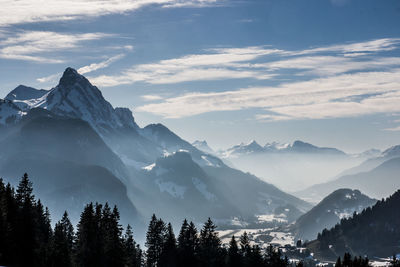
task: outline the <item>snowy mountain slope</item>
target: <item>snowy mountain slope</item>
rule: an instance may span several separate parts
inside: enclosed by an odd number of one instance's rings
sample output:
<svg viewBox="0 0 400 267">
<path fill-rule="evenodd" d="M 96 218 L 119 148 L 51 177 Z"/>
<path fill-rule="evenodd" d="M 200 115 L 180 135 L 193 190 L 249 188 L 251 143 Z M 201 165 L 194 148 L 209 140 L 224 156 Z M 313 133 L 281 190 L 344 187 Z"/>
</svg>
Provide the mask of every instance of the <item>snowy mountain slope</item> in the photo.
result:
<svg viewBox="0 0 400 267">
<path fill-rule="evenodd" d="M 255 177 L 230 168 L 224 165 L 219 167 L 209 166 L 201 166 L 195 162 L 190 153 L 186 152 L 177 152 L 159 159 L 153 164 L 143 167 L 142 171 L 137 177 L 134 185 L 151 196 L 152 201 L 143 201 L 147 196 L 133 195 L 134 203 L 140 203 L 141 212 L 150 216 L 153 211 L 173 221 L 184 216 L 192 218 L 199 223 L 210 215 L 214 218 L 226 221 L 235 217 L 241 218 L 246 222 L 257 222 L 256 215 L 275 214 L 275 212 L 280 214 L 289 206 L 293 208 L 285 215 L 290 220 L 294 220 L 292 214 L 300 214 L 311 208 L 309 204 L 281 191 L 275 187 L 265 183 Z M 153 205 L 154 201 L 160 205 Z"/>
<path fill-rule="evenodd" d="M 6 96 L 5 99 L 12 101 L 19 100 L 27 100 L 40 98 L 47 93 L 48 93 L 48 91 L 43 89 L 37 89 L 30 87 L 25 86 L 23 85 L 19 85 Z"/>
<path fill-rule="evenodd" d="M 42 89 L 37 89 L 30 87 L 25 86 L 23 85 L 19 85 L 6 96 L 5 99 L 11 101 L 23 110 L 27 110 L 41 102 L 42 102 L 42 97 L 48 93 L 49 91 Z"/>
<path fill-rule="evenodd" d="M 18 122 L 21 118 L 22 116 L 26 114 L 26 113 L 22 111 L 19 107 L 12 102 L 8 100 L 6 100 L 0 99 L 0 127 L 1 125 L 12 124 Z"/>
<path fill-rule="evenodd" d="M 168 154 L 173 153 L 179 151 L 189 152 L 192 156 L 193 160 L 201 166 L 211 166 L 218 167 L 223 165 L 223 162 L 218 158 L 210 154 L 208 154 L 198 149 L 188 142 L 179 137 L 165 126 L 161 124 L 151 124 L 139 130 L 139 133 L 146 138 L 159 145 L 162 149 L 164 154 Z"/>
<path fill-rule="evenodd" d="M 192 145 L 193 146 L 200 150 L 201 151 L 202 151 L 209 154 L 215 154 L 215 152 L 208 144 L 205 140 L 201 141 L 199 140 L 197 140 L 193 142 Z"/>
<path fill-rule="evenodd" d="M 292 230 L 294 232 L 296 239 L 309 240 L 314 240 L 319 232 L 326 228 L 328 229 L 332 227 L 343 218 L 347 218 L 353 215 L 354 211 L 358 213 L 364 209 L 376 203 L 376 201 L 363 194 L 359 190 L 343 189 L 338 189 L 330 194 L 308 212 L 297 219 L 295 224 L 293 225 Z"/>
<path fill-rule="evenodd" d="M 190 154 L 186 152 L 177 152 L 161 158 L 154 163 L 143 168 L 134 181 L 136 187 L 141 188 L 145 195 L 134 195 L 133 198 L 134 203 L 139 203 L 140 211 L 146 216 L 150 216 L 155 213 L 174 222 L 179 223 L 182 218 L 190 218 L 197 222 L 200 222 L 210 216 L 216 218 L 229 218 L 241 213 L 233 203 L 229 202 L 226 198 L 223 191 L 223 186 L 213 177 L 207 175 L 201 166 L 194 162 Z"/>
</svg>

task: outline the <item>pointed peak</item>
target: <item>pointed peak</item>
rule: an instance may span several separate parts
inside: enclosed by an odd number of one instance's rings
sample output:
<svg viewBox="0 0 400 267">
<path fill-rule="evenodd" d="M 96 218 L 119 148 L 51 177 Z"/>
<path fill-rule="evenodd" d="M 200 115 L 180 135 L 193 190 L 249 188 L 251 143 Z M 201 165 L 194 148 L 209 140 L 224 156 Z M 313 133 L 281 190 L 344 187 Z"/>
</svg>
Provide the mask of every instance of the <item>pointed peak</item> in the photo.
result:
<svg viewBox="0 0 400 267">
<path fill-rule="evenodd" d="M 68 75 L 79 75 L 77 71 L 76 69 L 75 71 L 75 69 L 71 67 L 67 67 L 64 72 L 63 75 L 63 76 Z"/>
<path fill-rule="evenodd" d="M 251 140 L 247 145 L 248 146 L 260 146 L 255 140 Z"/>
<path fill-rule="evenodd" d="M 89 81 L 82 75 L 77 72 L 78 71 L 70 67 L 69 67 L 67 68 L 66 68 L 60 80 L 59 84 L 65 86 L 69 86 L 74 84 L 78 82 L 79 81 L 83 80 L 89 83 Z"/>
</svg>

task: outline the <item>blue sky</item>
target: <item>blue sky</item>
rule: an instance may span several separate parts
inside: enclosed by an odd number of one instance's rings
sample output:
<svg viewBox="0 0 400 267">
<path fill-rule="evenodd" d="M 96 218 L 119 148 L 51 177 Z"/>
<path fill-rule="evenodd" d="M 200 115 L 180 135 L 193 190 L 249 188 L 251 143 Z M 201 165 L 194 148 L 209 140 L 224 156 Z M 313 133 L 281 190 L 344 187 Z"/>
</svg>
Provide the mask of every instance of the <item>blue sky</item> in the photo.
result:
<svg viewBox="0 0 400 267">
<path fill-rule="evenodd" d="M 245 1 L 203 0 L 104 0 L 89 1 L 79 0 L 38 1 L 28 0 L 14 1 L 0 0 L 0 95 L 4 96 L 19 84 L 48 89 L 56 85 L 63 70 L 68 66 L 76 68 L 102 90 L 105 97 L 115 106 L 123 106 L 131 108 L 138 123 L 142 126 L 152 122 L 162 122 L 187 140 L 206 139 L 213 148 L 221 148 L 254 139 L 262 143 L 275 141 L 290 142 L 299 139 L 323 146 L 333 146 L 352 152 L 375 147 L 382 149 L 400 142 L 400 1 L 394 0 L 249 0 Z"/>
</svg>

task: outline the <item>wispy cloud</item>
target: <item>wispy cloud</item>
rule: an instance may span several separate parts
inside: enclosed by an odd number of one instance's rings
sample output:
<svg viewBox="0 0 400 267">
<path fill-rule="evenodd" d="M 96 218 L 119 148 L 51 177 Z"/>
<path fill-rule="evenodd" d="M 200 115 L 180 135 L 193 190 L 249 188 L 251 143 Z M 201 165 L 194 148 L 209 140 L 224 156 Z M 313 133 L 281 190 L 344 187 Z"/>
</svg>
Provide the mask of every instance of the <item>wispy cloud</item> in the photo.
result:
<svg viewBox="0 0 400 267">
<path fill-rule="evenodd" d="M 101 69 L 108 67 L 109 65 L 122 58 L 125 57 L 125 54 L 121 54 L 114 56 L 104 61 L 97 63 L 93 63 L 87 66 L 82 67 L 78 69 L 78 71 L 80 74 L 84 74 L 88 73 Z"/>
<path fill-rule="evenodd" d="M 113 56 L 109 58 L 108 59 L 97 63 L 93 63 L 89 65 L 79 68 L 78 71 L 80 74 L 84 74 L 92 72 L 101 69 L 106 68 L 113 63 L 118 60 L 126 56 L 124 55 L 126 54 L 118 54 L 120 55 Z M 53 82 L 57 80 L 61 75 L 61 73 L 57 73 L 45 77 L 39 78 L 38 77 L 37 81 L 43 83 Z"/>
<path fill-rule="evenodd" d="M 257 119 L 266 120 L 320 119 L 329 118 L 358 116 L 377 113 L 396 112 L 400 111 L 400 69 L 395 69 L 390 71 L 374 72 L 363 72 L 352 74 L 343 74 L 325 78 L 318 78 L 308 81 L 287 83 L 274 87 L 265 87 L 249 88 L 232 91 L 204 93 L 191 93 L 180 96 L 165 99 L 160 103 L 148 104 L 137 108 L 136 110 L 157 114 L 169 118 L 178 118 L 210 112 L 240 110 L 252 108 L 258 108 L 266 111 L 257 116 Z M 365 96 L 360 99 L 354 96 Z"/>
<path fill-rule="evenodd" d="M 143 95 L 140 97 L 146 101 L 154 101 L 163 99 L 164 98 L 159 95 Z"/>
<path fill-rule="evenodd" d="M 263 56 L 280 53 L 280 50 L 261 47 L 247 47 L 245 48 L 223 48 L 207 50 L 205 54 L 195 54 L 173 59 L 164 60 L 154 63 L 137 65 L 124 71 L 120 74 L 114 76 L 106 75 L 95 77 L 89 77 L 92 82 L 101 86 L 114 86 L 122 84 L 130 84 L 138 82 L 144 82 L 154 84 L 167 84 L 191 81 L 228 79 L 239 78 L 268 79 L 274 76 L 274 74 L 263 71 L 254 70 L 247 67 L 239 67 L 234 63 L 242 63 L 251 61 Z"/>
<path fill-rule="evenodd" d="M 399 57 L 380 57 L 375 55 L 380 52 L 393 50 L 399 48 L 400 40 L 387 38 L 363 42 L 343 44 L 313 48 L 297 51 L 289 51 L 263 46 L 236 48 L 222 48 L 205 50 L 203 54 L 193 54 L 171 59 L 162 60 L 154 63 L 136 65 L 124 70 L 120 74 L 90 77 L 91 81 L 101 86 L 116 86 L 122 84 L 131 84 L 139 82 L 154 84 L 167 84 L 191 81 L 229 79 L 244 79 L 267 80 L 280 75 L 282 70 L 295 70 L 294 76 L 303 75 L 317 75 L 321 76 L 334 75 L 353 71 L 382 69 L 398 65 L 400 61 Z"/>
<path fill-rule="evenodd" d="M 22 0 L 16 1 L 0 0 L 0 26 L 5 26 L 14 24 L 40 22 L 47 21 L 55 21 L 79 19 L 90 17 L 95 17 L 112 14 L 123 14 L 130 11 L 134 11 L 143 7 L 151 5 L 156 5 L 167 8 L 178 7 L 202 7 L 216 4 L 221 1 L 213 0 L 95 0 L 91 1 L 83 0 L 44 0 L 40 1 L 34 0 Z"/>
<path fill-rule="evenodd" d="M 77 48 L 83 43 L 81 42 L 96 40 L 111 36 L 110 34 L 98 33 L 85 33 L 81 34 L 63 33 L 44 31 L 24 31 L 12 35 L 0 41 L 0 58 L 22 60 L 49 63 L 60 63 L 64 62 L 64 59 L 51 56 L 49 54 L 53 52 L 58 52 L 64 50 L 69 50 Z"/>
<path fill-rule="evenodd" d="M 61 73 L 55 73 L 57 74 L 53 74 L 45 77 L 35 79 L 39 82 L 42 83 L 46 83 L 53 82 L 60 78 L 61 77 Z"/>
</svg>

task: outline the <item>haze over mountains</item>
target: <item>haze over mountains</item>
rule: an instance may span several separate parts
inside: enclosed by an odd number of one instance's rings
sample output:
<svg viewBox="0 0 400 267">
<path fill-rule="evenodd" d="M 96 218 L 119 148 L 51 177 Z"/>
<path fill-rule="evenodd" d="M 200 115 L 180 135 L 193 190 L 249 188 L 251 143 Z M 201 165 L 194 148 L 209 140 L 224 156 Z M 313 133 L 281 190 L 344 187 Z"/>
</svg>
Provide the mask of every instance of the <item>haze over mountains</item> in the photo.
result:
<svg viewBox="0 0 400 267">
<path fill-rule="evenodd" d="M 370 158 L 357 166 L 344 171 L 339 175 L 333 179 L 325 183 L 317 184 L 296 193 L 297 196 L 319 200 L 331 192 L 336 188 L 347 188 L 358 189 L 360 190 L 369 196 L 380 199 L 386 197 L 392 193 L 395 189 L 400 188 L 400 181 L 399 177 L 400 165 L 400 146 L 394 146 L 384 151 L 377 157 Z"/>
<path fill-rule="evenodd" d="M 304 212 L 311 207 L 308 203 L 284 192 L 252 175 L 228 167 L 219 158 L 201 151 L 176 135 L 166 127 L 160 124 L 151 124 L 141 129 L 135 122 L 131 112 L 123 108 L 114 108 L 103 97 L 100 91 L 84 77 L 71 68 L 67 68 L 56 87 L 48 91 L 21 86 L 10 92 L 0 104 L 1 124 L 1 158 L 0 175 L 7 180 L 15 182 L 24 172 L 29 172 L 37 189 L 35 193 L 47 203 L 55 216 L 61 214 L 65 208 L 70 209 L 73 221 L 77 219 L 74 209 L 80 210 L 83 205 L 89 201 L 109 202 L 121 206 L 121 214 L 124 223 L 134 221 L 138 226 L 143 218 L 148 218 L 153 212 L 173 222 L 181 222 L 184 216 L 200 222 L 211 215 L 222 223 L 229 225 L 234 218 L 241 218 L 242 223 L 255 222 L 257 215 L 272 214 L 286 210 L 286 216 L 292 220 L 296 215 Z M 72 203 L 59 211 L 60 203 Z"/>
<path fill-rule="evenodd" d="M 222 151 L 218 151 L 218 155 L 224 160 L 233 166 L 247 172 L 251 172 L 264 180 L 273 184 L 284 190 L 291 192 L 306 188 L 314 184 L 325 182 L 347 169 L 357 165 L 374 155 L 372 151 L 355 155 L 348 154 L 336 148 L 320 147 L 314 145 L 303 141 L 297 140 L 291 144 L 274 142 L 268 143 L 263 146 L 254 141 L 247 143 L 242 143 Z"/>
</svg>

